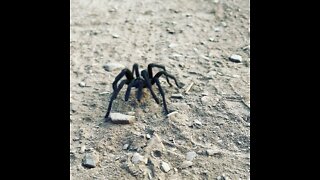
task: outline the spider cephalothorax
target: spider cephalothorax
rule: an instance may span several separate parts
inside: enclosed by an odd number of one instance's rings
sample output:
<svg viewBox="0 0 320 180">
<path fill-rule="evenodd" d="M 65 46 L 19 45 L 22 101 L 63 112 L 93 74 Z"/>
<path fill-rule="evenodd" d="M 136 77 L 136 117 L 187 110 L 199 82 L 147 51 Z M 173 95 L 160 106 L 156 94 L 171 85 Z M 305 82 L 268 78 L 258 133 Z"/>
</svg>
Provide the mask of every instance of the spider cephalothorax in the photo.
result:
<svg viewBox="0 0 320 180">
<path fill-rule="evenodd" d="M 118 94 L 125 84 L 127 84 L 128 85 L 127 90 L 125 94 L 125 101 L 128 101 L 132 87 L 134 87 L 138 89 L 136 96 L 137 100 L 140 101 L 142 97 L 142 89 L 145 88 L 149 89 L 150 93 L 158 105 L 160 102 L 159 100 L 152 89 L 152 85 L 156 84 L 162 97 L 163 101 L 164 109 L 167 114 L 169 113 L 166 104 L 165 98 L 165 94 L 160 84 L 159 78 L 161 75 L 165 75 L 167 81 L 170 86 L 172 86 L 173 85 L 169 82 L 169 78 L 173 79 L 174 80 L 177 87 L 182 88 L 181 87 L 174 76 L 167 73 L 165 67 L 162 65 L 151 63 L 150 65 L 149 63 L 147 70 L 142 70 L 140 75 L 139 71 L 138 64 L 134 64 L 131 72 L 128 68 L 123 69 L 116 77 L 112 85 L 113 87 L 113 91 L 114 91 L 110 99 L 110 100 L 107 112 L 105 116 L 105 117 L 107 121 L 111 110 L 113 100 L 117 97 Z M 153 77 L 152 68 L 156 67 L 162 69 L 162 71 L 160 71 L 156 74 Z M 121 81 L 120 80 L 126 75 L 126 79 Z M 119 80 L 121 83 L 118 84 Z M 135 75 L 136 77 L 133 76 Z"/>
</svg>

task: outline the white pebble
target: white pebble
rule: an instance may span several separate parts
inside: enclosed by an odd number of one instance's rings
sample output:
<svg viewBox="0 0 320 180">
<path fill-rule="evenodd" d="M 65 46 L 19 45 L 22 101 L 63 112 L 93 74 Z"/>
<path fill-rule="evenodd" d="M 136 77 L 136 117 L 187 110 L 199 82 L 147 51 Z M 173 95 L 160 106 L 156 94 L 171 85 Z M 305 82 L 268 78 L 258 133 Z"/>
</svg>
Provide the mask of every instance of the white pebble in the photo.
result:
<svg viewBox="0 0 320 180">
<path fill-rule="evenodd" d="M 230 61 L 238 63 L 242 61 L 242 57 L 240 55 L 232 54 L 229 58 Z"/>
<path fill-rule="evenodd" d="M 189 161 L 183 161 L 181 165 L 181 168 L 184 169 L 193 165 L 193 162 Z"/>
<path fill-rule="evenodd" d="M 191 161 L 197 156 L 196 152 L 192 151 L 190 153 L 189 151 L 186 155 L 186 159 L 187 161 Z"/>
<path fill-rule="evenodd" d="M 171 168 L 170 167 L 168 163 L 162 161 L 161 163 L 161 167 L 162 169 L 165 173 L 169 172 Z"/>
<path fill-rule="evenodd" d="M 85 87 L 86 85 L 86 83 L 84 82 L 80 82 L 79 85 L 81 87 Z"/>
</svg>

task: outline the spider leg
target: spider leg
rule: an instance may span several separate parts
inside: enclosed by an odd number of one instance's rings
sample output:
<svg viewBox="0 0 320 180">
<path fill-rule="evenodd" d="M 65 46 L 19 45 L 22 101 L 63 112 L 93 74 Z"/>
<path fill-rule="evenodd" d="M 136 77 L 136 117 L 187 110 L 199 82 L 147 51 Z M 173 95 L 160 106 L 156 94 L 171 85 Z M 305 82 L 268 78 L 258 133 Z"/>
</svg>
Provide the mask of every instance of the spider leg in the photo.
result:
<svg viewBox="0 0 320 180">
<path fill-rule="evenodd" d="M 132 71 L 133 76 L 135 72 L 136 74 L 136 78 L 140 77 L 139 72 L 139 67 L 137 63 L 136 62 L 133 66 Z"/>
<path fill-rule="evenodd" d="M 136 83 L 137 81 L 138 89 L 136 97 L 139 102 L 140 102 L 140 101 L 142 97 L 142 91 L 143 87 L 144 83 L 143 85 L 143 80 L 137 80 Z"/>
<path fill-rule="evenodd" d="M 134 80 L 130 82 L 127 89 L 125 96 L 125 101 L 128 101 L 130 94 L 132 86 L 134 86 L 134 85 L 136 81 Z"/>
<path fill-rule="evenodd" d="M 169 114 L 168 111 L 165 99 L 165 95 L 163 90 L 158 79 L 159 78 L 155 78 L 154 80 L 159 89 L 161 95 L 162 95 L 164 107 L 166 114 Z"/>
<path fill-rule="evenodd" d="M 164 70 L 162 71 L 166 71 L 165 66 L 153 63 L 151 63 L 148 65 L 148 69 L 149 77 L 152 78 L 153 76 L 152 68 L 155 67 L 162 69 Z M 171 87 L 172 85 L 169 81 L 168 77 L 166 77 L 167 82 Z"/>
<path fill-rule="evenodd" d="M 113 87 L 114 92 L 117 88 L 117 85 L 121 78 L 125 76 L 126 76 L 127 80 L 131 81 L 133 79 L 133 75 L 131 71 L 128 69 L 126 68 L 122 70 L 116 77 L 112 85 Z"/>
<path fill-rule="evenodd" d="M 152 86 L 150 80 L 150 79 L 146 70 L 143 70 L 141 73 L 142 76 L 145 80 L 146 86 L 150 91 L 151 94 L 155 100 L 158 105 L 160 102 L 158 98 L 155 94 L 153 90 L 152 91 Z"/>
<path fill-rule="evenodd" d="M 110 100 L 107 112 L 105 116 L 106 121 L 107 121 L 110 113 L 113 101 L 117 96 L 120 91 L 124 85 L 125 84 L 129 81 L 127 80 L 122 80 L 117 88 L 113 93 L 110 99 Z"/>
<path fill-rule="evenodd" d="M 154 80 L 157 79 L 162 75 L 164 75 L 168 78 L 169 77 L 174 80 L 176 85 L 178 86 L 176 87 L 182 88 L 178 83 L 176 79 L 173 75 L 170 74 L 165 71 L 161 71 L 159 72 L 154 76 Z"/>
</svg>

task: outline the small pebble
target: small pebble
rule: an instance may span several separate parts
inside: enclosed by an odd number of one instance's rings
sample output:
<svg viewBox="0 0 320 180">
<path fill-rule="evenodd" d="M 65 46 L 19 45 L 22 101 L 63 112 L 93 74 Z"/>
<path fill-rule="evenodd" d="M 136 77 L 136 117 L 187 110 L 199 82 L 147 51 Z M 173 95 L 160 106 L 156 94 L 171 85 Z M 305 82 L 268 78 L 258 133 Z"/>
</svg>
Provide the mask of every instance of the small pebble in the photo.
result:
<svg viewBox="0 0 320 180">
<path fill-rule="evenodd" d="M 217 151 L 211 149 L 207 149 L 209 150 L 206 150 L 207 155 L 210 156 L 211 156 L 217 153 Z"/>
<path fill-rule="evenodd" d="M 215 33 L 216 32 L 220 32 L 221 31 L 219 27 L 215 27 L 217 28 L 214 28 Z"/>
<path fill-rule="evenodd" d="M 227 26 L 227 23 L 225 22 L 221 22 L 221 25 L 225 27 Z"/>
<path fill-rule="evenodd" d="M 170 48 L 174 48 L 178 46 L 177 44 L 172 43 L 167 46 Z"/>
<path fill-rule="evenodd" d="M 186 159 L 187 161 L 191 161 L 197 156 L 196 152 L 192 151 L 190 153 L 189 151 L 186 155 Z"/>
<path fill-rule="evenodd" d="M 122 149 L 125 150 L 127 150 L 129 146 L 129 144 L 124 144 L 126 145 L 123 145 Z"/>
<path fill-rule="evenodd" d="M 210 43 L 211 42 L 214 42 L 216 40 L 213 38 L 209 38 Z"/>
<path fill-rule="evenodd" d="M 210 97 L 208 96 L 203 96 L 201 99 L 202 104 L 204 105 L 208 104 L 209 100 L 210 102 Z"/>
<path fill-rule="evenodd" d="M 136 164 L 140 162 L 141 161 L 143 161 L 144 157 L 142 156 L 138 153 L 134 153 L 131 160 L 132 162 L 132 163 Z"/>
<path fill-rule="evenodd" d="M 119 63 L 109 63 L 103 66 L 103 67 L 105 70 L 109 72 L 121 69 L 124 69 L 125 67 L 125 66 Z"/>
<path fill-rule="evenodd" d="M 173 94 L 172 93 L 171 98 L 182 99 L 185 97 L 181 94 Z"/>
<path fill-rule="evenodd" d="M 169 172 L 171 168 L 170 167 L 168 163 L 162 161 L 161 163 L 161 167 L 162 169 L 165 173 Z"/>
<path fill-rule="evenodd" d="M 230 56 L 229 59 L 229 60 L 233 62 L 240 63 L 242 61 L 242 57 L 239 55 L 234 54 Z"/>
<path fill-rule="evenodd" d="M 173 29 L 169 28 L 167 28 L 167 32 L 171 33 L 169 34 L 174 34 L 175 32 Z"/>
<path fill-rule="evenodd" d="M 135 116 L 132 116 L 119 113 L 111 113 L 110 116 L 111 121 L 116 124 L 130 124 L 134 122 L 135 120 Z"/>
<path fill-rule="evenodd" d="M 89 168 L 93 168 L 96 167 L 96 164 L 92 156 L 93 155 L 87 154 L 86 154 L 83 160 L 83 161 L 82 165 Z"/>
<path fill-rule="evenodd" d="M 150 134 L 147 134 L 146 137 L 148 139 L 150 139 L 151 138 Z"/>
<path fill-rule="evenodd" d="M 200 95 L 204 96 L 208 96 L 210 94 L 208 92 L 204 92 Z"/>
<path fill-rule="evenodd" d="M 194 124 L 200 126 L 203 124 L 198 120 L 194 120 Z"/>
<path fill-rule="evenodd" d="M 82 147 L 81 145 L 80 152 L 81 154 L 85 152 L 86 148 L 86 146 L 84 144 Z"/>
<path fill-rule="evenodd" d="M 85 87 L 86 85 L 86 83 L 84 82 L 80 82 L 79 85 L 81 87 Z"/>
<path fill-rule="evenodd" d="M 119 38 L 119 35 L 115 34 L 113 34 L 112 37 L 115 38 Z"/>
<path fill-rule="evenodd" d="M 220 180 L 225 180 L 227 179 L 223 176 L 219 176 L 215 179 Z"/>
<path fill-rule="evenodd" d="M 193 165 L 193 162 L 189 161 L 183 161 L 181 165 L 181 168 L 184 169 Z"/>
<path fill-rule="evenodd" d="M 213 79 L 215 76 L 216 78 L 217 72 L 215 71 L 210 71 L 207 75 L 208 80 L 209 79 Z"/>
</svg>

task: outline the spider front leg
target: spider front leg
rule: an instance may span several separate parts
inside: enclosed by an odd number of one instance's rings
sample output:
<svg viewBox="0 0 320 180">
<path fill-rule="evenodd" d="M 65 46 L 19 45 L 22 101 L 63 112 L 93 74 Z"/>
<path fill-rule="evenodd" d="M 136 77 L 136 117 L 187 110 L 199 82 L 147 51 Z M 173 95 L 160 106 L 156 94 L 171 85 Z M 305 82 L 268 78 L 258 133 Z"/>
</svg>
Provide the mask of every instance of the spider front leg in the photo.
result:
<svg viewBox="0 0 320 180">
<path fill-rule="evenodd" d="M 142 96 L 142 92 L 143 86 L 144 84 L 142 79 L 140 79 L 135 82 L 137 82 L 137 86 L 138 90 L 136 96 L 137 99 L 140 103 Z"/>
<path fill-rule="evenodd" d="M 133 79 L 133 75 L 131 71 L 128 69 L 126 68 L 122 70 L 116 77 L 112 85 L 113 87 L 113 91 L 116 91 L 118 82 L 119 82 L 122 77 L 126 76 L 127 80 L 130 81 Z"/>
<path fill-rule="evenodd" d="M 156 95 L 155 94 L 152 88 L 152 86 L 150 80 L 150 79 L 146 70 L 143 70 L 141 73 L 142 76 L 145 80 L 146 86 L 149 90 L 152 96 L 155 100 L 158 105 L 160 102 Z"/>
<path fill-rule="evenodd" d="M 159 72 L 154 76 L 154 80 L 159 78 L 161 75 L 165 75 L 167 79 L 169 77 L 174 80 L 176 85 L 178 88 L 182 88 L 178 83 L 176 79 L 173 75 L 170 74 L 165 71 L 161 71 Z"/>
<path fill-rule="evenodd" d="M 131 89 L 135 84 L 135 80 L 132 80 L 129 84 L 127 88 L 127 90 L 125 94 L 125 101 L 128 101 L 130 95 Z"/>
<path fill-rule="evenodd" d="M 156 84 L 157 85 L 161 95 L 163 99 L 164 108 L 167 115 L 168 114 L 169 114 L 167 107 L 165 98 L 165 94 L 162 88 L 158 79 L 159 78 L 155 78 L 154 80 Z"/>
<path fill-rule="evenodd" d="M 109 119 L 109 117 L 108 119 L 111 110 L 112 104 L 114 100 L 117 96 L 121 89 L 123 88 L 124 84 L 128 83 L 128 80 L 122 80 L 117 88 L 113 93 L 110 99 L 110 100 L 107 112 L 105 116 L 106 121 L 110 120 Z"/>
<path fill-rule="evenodd" d="M 165 66 L 153 63 L 152 63 L 148 65 L 148 69 L 149 77 L 152 78 L 153 76 L 152 68 L 155 67 L 162 69 L 164 70 L 162 71 L 166 71 Z M 169 81 L 168 77 L 166 77 L 167 82 L 171 87 L 172 85 Z"/>
<path fill-rule="evenodd" d="M 132 71 L 133 76 L 135 72 L 136 74 L 136 78 L 139 78 L 140 77 L 139 72 L 139 67 L 137 63 L 136 62 L 133 66 Z"/>
</svg>

